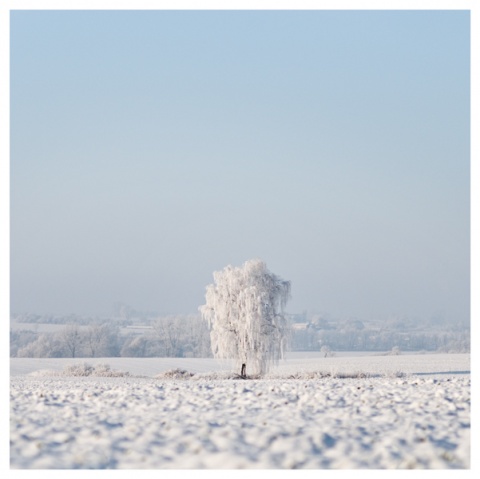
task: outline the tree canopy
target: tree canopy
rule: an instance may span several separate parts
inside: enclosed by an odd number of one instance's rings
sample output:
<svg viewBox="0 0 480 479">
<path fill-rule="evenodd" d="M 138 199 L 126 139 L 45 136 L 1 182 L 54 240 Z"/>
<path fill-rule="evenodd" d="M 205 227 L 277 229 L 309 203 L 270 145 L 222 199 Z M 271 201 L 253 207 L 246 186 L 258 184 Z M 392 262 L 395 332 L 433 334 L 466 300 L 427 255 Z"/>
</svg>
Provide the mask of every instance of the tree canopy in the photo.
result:
<svg viewBox="0 0 480 479">
<path fill-rule="evenodd" d="M 221 271 L 214 272 L 214 283 L 206 287 L 206 304 L 199 308 L 203 317 L 209 323 L 212 349 L 214 356 L 218 358 L 236 360 L 237 366 L 248 365 L 257 374 L 264 374 L 271 364 L 283 356 L 286 338 L 287 326 L 284 310 L 286 303 L 290 296 L 290 283 L 269 272 L 265 263 L 260 259 L 246 261 L 242 267 L 227 266 Z"/>
</svg>

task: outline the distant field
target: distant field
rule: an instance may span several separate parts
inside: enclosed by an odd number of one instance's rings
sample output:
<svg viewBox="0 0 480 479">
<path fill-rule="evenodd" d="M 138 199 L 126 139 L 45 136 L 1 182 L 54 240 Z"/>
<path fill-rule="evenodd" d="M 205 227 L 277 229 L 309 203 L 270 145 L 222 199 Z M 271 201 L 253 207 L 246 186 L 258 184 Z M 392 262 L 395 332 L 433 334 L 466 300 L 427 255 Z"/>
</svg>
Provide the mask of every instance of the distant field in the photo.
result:
<svg viewBox="0 0 480 479">
<path fill-rule="evenodd" d="M 292 352 L 272 370 L 272 373 L 285 374 L 303 371 L 320 371 L 331 374 L 341 373 L 345 374 L 356 373 L 392 375 L 397 373 L 412 374 L 443 374 L 447 373 L 458 374 L 465 374 L 470 372 L 470 354 L 413 354 L 390 356 L 371 353 L 346 353 L 326 358 L 320 353 Z M 171 369 L 180 368 L 193 373 L 203 373 L 213 371 L 227 371 L 231 369 L 231 364 L 227 361 L 219 361 L 212 358 L 87 358 L 61 358 L 57 359 L 45 358 L 10 358 L 10 372 L 12 376 L 31 373 L 43 369 L 60 371 L 67 365 L 85 362 L 92 365 L 99 364 L 108 364 L 113 369 L 129 372 L 134 375 L 154 376 L 159 373 Z"/>
</svg>

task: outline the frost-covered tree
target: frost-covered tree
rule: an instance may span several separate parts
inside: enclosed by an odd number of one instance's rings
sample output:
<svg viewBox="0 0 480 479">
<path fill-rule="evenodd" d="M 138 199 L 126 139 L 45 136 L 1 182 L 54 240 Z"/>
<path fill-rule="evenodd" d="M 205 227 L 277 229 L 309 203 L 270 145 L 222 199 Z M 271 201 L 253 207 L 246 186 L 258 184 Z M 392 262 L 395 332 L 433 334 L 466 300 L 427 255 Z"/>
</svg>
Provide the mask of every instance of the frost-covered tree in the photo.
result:
<svg viewBox="0 0 480 479">
<path fill-rule="evenodd" d="M 152 324 L 152 328 L 156 337 L 160 343 L 163 351 L 163 356 L 168 357 L 182 357 L 182 337 L 183 333 L 182 322 L 183 322 L 181 317 L 170 316 L 156 320 Z"/>
<path fill-rule="evenodd" d="M 334 356 L 334 354 L 331 349 L 328 345 L 325 345 L 321 347 L 320 351 L 323 355 L 325 358 Z"/>
<path fill-rule="evenodd" d="M 65 357 L 65 351 L 62 342 L 58 339 L 59 335 L 48 333 L 40 334 L 36 340 L 23 347 L 18 350 L 17 357 L 56 358 Z"/>
<path fill-rule="evenodd" d="M 156 343 L 157 347 L 157 355 L 167 357 L 208 357 L 210 349 L 209 332 L 206 324 L 199 315 L 178 315 L 159 318 L 151 323 L 152 333 L 151 337 L 152 343 Z"/>
<path fill-rule="evenodd" d="M 107 325 L 92 324 L 88 327 L 84 333 L 84 344 L 88 354 L 90 357 L 102 356 L 106 348 L 109 333 Z"/>
<path fill-rule="evenodd" d="M 18 330 L 10 329 L 10 357 L 15 357 L 20 350 L 24 348 L 28 345 L 37 340 L 39 335 L 35 331 L 27 330 Z"/>
<path fill-rule="evenodd" d="M 60 339 L 65 349 L 68 353 L 70 357 L 74 358 L 78 355 L 78 351 L 83 343 L 83 337 L 78 326 L 75 324 L 67 324 L 60 334 Z"/>
<path fill-rule="evenodd" d="M 143 336 L 136 336 L 132 335 L 132 336 L 126 339 L 120 353 L 121 357 L 146 357 L 147 349 L 149 345 L 149 339 Z"/>
<path fill-rule="evenodd" d="M 214 283 L 206 287 L 206 304 L 199 308 L 204 319 L 208 321 L 213 355 L 217 358 L 236 360 L 236 368 L 241 367 L 241 376 L 245 377 L 247 364 L 257 374 L 264 374 L 272 362 L 276 361 L 283 356 L 287 330 L 287 323 L 284 313 L 286 303 L 290 296 L 290 283 L 269 272 L 264 262 L 260 260 L 249 260 L 241 267 L 228 266 L 221 271 L 213 272 Z"/>
</svg>

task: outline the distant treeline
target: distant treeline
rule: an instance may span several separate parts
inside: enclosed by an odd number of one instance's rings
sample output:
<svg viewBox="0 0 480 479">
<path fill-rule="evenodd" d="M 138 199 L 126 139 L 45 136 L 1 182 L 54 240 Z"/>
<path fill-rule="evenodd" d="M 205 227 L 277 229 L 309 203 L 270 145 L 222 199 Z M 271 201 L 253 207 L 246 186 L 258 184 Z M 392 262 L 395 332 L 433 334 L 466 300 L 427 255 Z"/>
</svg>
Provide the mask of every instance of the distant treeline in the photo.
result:
<svg viewBox="0 0 480 479">
<path fill-rule="evenodd" d="M 46 316 L 29 314 L 14 316 L 15 327 L 10 330 L 10 357 L 19 357 L 211 357 L 210 338 L 207 324 L 197 315 L 181 315 L 152 318 L 146 317 L 135 317 L 131 314 L 123 314 L 112 319 L 88 318 L 74 315 L 66 316 Z M 470 352 L 470 328 L 464 325 L 450 325 L 438 322 L 421 324 L 417 322 L 399 321 L 372 322 L 328 320 L 313 316 L 307 320 L 306 316 L 291 316 L 288 349 L 294 351 L 328 351 L 330 355 L 336 351 L 415 351 Z M 42 331 L 42 325 L 50 325 Z"/>
<path fill-rule="evenodd" d="M 403 351 L 470 352 L 470 326 L 464 322 L 449 322 L 442 318 L 434 318 L 424 321 L 413 319 L 392 317 L 381 321 L 340 320 L 328 319 L 319 315 L 312 315 L 309 319 L 296 317 L 292 325 L 293 333 L 291 339 L 291 350 L 315 351 L 325 347 L 333 351 L 370 351 L 374 352 L 389 351 L 393 348 Z"/>
<path fill-rule="evenodd" d="M 112 320 L 107 322 L 73 323 L 68 323 L 55 332 L 40 332 L 29 330 L 25 322 L 25 329 L 17 327 L 10 330 L 10 357 L 44 357 L 49 358 L 64 357 L 211 357 L 209 333 L 205 323 L 195 316 L 172 316 L 154 320 L 146 327 L 135 329 L 124 328 L 121 321 Z M 36 325 L 45 324 L 36 321 Z"/>
</svg>

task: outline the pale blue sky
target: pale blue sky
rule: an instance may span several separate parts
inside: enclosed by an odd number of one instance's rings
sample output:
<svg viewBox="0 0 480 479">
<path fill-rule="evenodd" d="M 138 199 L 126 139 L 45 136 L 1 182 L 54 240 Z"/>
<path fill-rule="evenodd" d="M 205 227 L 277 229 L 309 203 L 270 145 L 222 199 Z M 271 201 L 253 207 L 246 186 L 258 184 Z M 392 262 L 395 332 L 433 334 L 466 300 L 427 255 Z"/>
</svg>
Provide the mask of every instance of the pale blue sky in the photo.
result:
<svg viewBox="0 0 480 479">
<path fill-rule="evenodd" d="M 462 322 L 469 319 L 470 13 L 453 11 L 373 11 L 89 12 L 19 11 L 11 13 L 11 312 L 110 313 L 114 301 L 122 301 L 140 309 L 171 313 L 195 312 L 204 299 L 205 286 L 212 281 L 212 271 L 256 257 L 264 259 L 271 271 L 292 282 L 291 312 L 319 310 L 333 316 L 381 319 L 393 314 L 427 319 L 435 315 Z"/>
</svg>

